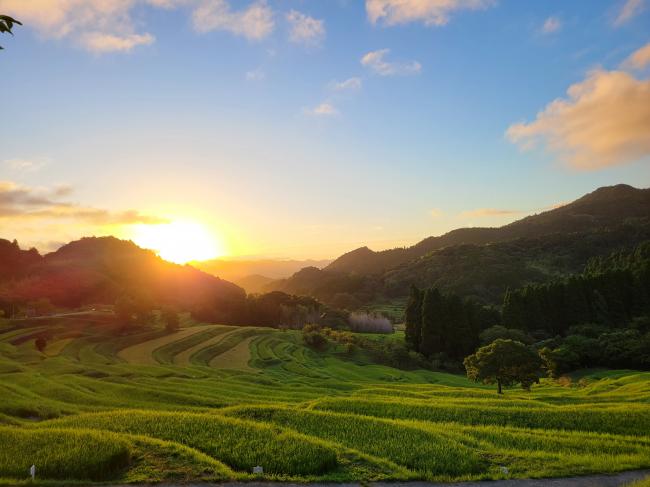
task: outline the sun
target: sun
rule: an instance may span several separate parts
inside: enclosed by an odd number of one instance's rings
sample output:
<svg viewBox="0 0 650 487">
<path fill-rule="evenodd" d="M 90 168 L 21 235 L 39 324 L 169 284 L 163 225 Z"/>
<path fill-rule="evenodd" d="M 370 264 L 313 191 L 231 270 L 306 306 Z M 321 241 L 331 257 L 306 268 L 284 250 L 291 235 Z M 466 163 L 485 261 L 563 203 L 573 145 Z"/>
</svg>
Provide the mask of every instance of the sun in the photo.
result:
<svg viewBox="0 0 650 487">
<path fill-rule="evenodd" d="M 188 262 L 212 259 L 225 254 L 223 246 L 216 236 L 203 225 L 193 221 L 185 221 L 179 220 L 164 224 L 148 225 L 138 225 L 134 232 L 133 241 L 141 247 L 153 250 L 163 259 L 180 264 L 184 264 Z"/>
</svg>

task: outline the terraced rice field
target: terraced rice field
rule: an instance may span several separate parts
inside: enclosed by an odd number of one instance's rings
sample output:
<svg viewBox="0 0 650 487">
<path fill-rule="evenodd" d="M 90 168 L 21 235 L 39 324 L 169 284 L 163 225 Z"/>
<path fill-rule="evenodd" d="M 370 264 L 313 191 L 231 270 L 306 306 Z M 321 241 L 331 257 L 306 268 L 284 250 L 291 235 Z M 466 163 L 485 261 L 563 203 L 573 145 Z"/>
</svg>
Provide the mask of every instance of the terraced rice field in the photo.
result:
<svg viewBox="0 0 650 487">
<path fill-rule="evenodd" d="M 630 371 L 592 372 L 579 385 L 565 386 L 545 380 L 529 393 L 510 388 L 502 398 L 490 387 L 470 383 L 462 376 L 421 370 L 405 371 L 370 363 L 361 351 L 351 355 L 333 344 L 325 352 L 315 352 L 302 345 L 300 332 L 194 323 L 172 334 L 155 327 L 142 327 L 120 336 L 108 320 L 80 318 L 3 326 L 0 337 L 0 483 L 12 485 L 26 481 L 28 465 L 37 464 L 38 482 L 103 481 L 121 482 L 246 480 L 261 478 L 251 468 L 260 464 L 264 469 L 263 479 L 305 481 L 444 480 L 552 477 L 613 472 L 650 467 L 650 374 Z M 51 336 L 43 354 L 35 350 L 34 340 L 45 328 Z"/>
</svg>

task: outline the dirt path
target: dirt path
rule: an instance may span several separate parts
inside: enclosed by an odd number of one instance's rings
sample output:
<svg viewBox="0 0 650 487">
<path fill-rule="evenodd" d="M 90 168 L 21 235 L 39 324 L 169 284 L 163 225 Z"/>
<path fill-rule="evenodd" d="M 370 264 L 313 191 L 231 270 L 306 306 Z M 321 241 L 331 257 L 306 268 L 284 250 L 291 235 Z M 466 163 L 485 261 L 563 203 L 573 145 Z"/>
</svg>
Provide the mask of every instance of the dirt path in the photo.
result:
<svg viewBox="0 0 650 487">
<path fill-rule="evenodd" d="M 650 476 L 650 470 L 642 470 L 640 471 L 631 471 L 610 475 L 597 475 L 565 478 L 547 479 L 520 479 L 474 482 L 444 483 L 418 482 L 371 482 L 362 484 L 358 483 L 305 483 L 307 484 L 272 482 L 244 482 L 202 483 L 178 484 L 170 484 L 164 483 L 156 484 L 156 487 L 622 487 L 641 479 Z M 128 486 L 108 486 L 112 487 L 126 487 Z M 135 484 L 128 487 L 137 487 Z"/>
</svg>

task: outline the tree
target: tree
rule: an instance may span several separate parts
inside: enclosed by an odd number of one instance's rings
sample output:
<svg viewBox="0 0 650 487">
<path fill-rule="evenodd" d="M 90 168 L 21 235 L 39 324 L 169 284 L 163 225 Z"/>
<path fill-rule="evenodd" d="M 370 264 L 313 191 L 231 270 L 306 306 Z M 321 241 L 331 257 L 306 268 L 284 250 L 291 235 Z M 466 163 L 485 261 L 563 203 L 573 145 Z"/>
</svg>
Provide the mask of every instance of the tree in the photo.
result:
<svg viewBox="0 0 650 487">
<path fill-rule="evenodd" d="M 12 31 L 14 24 L 22 25 L 22 23 L 15 19 L 9 16 L 5 15 L 0 15 L 0 33 L 8 33 L 14 35 Z M 0 51 L 4 47 L 0 46 Z"/>
<path fill-rule="evenodd" d="M 520 383 L 523 389 L 529 390 L 533 383 L 539 382 L 542 363 L 539 354 L 519 341 L 498 339 L 489 345 L 479 348 L 476 353 L 465 358 L 464 363 L 468 378 L 474 381 L 489 384 L 497 384 L 498 394 L 502 394 L 502 386 Z"/>
<path fill-rule="evenodd" d="M 161 314 L 162 318 L 165 323 L 165 327 L 168 332 L 173 332 L 178 330 L 180 324 L 179 319 L 178 312 L 174 308 L 168 307 L 162 308 Z"/>
<path fill-rule="evenodd" d="M 36 338 L 35 342 L 35 346 L 38 351 L 42 353 L 43 353 L 47 345 L 47 341 L 45 337 L 39 336 L 41 337 Z"/>
<path fill-rule="evenodd" d="M 422 331 L 422 308 L 423 292 L 412 284 L 409 300 L 405 310 L 405 339 L 408 346 L 413 350 L 420 353 L 420 346 Z"/>
<path fill-rule="evenodd" d="M 521 342 L 529 345 L 533 343 L 533 339 L 523 331 L 518 329 L 510 329 L 500 325 L 496 325 L 482 331 L 479 336 L 481 345 L 486 345 L 491 343 L 498 339 L 508 339 Z"/>
</svg>

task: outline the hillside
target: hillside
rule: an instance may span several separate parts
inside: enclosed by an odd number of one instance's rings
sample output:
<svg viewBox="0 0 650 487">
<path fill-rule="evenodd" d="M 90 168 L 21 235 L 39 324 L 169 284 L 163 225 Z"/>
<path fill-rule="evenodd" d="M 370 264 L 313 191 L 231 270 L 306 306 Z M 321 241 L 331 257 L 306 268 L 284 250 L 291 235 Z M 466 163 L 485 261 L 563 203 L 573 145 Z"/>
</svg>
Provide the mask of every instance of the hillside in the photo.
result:
<svg viewBox="0 0 650 487">
<path fill-rule="evenodd" d="M 411 283 L 423 287 L 435 286 L 489 304 L 500 304 L 505 289 L 519 287 L 528 283 L 541 282 L 560 276 L 581 271 L 591 257 L 607 255 L 620 248 L 631 248 L 650 237 L 650 190 L 619 185 L 599 189 L 565 206 L 520 220 L 499 228 L 471 228 L 454 230 L 440 237 L 430 237 L 409 248 L 374 252 L 366 247 L 345 254 L 324 269 L 302 270 L 290 278 L 276 281 L 266 286 L 266 290 L 276 289 L 295 294 L 308 294 L 326 303 L 347 308 L 407 295 Z"/>
<path fill-rule="evenodd" d="M 188 308 L 204 301 L 227 303 L 233 300 L 243 300 L 245 292 L 237 286 L 189 266 L 182 266 L 165 261 L 150 251 L 141 248 L 130 242 L 111 237 L 91 237 L 72 242 L 42 257 L 35 252 L 28 252 L 28 258 L 23 259 L 19 265 L 14 265 L 11 275 L 0 273 L 0 295 L 3 301 L 25 302 L 46 298 L 56 305 L 71 307 L 93 303 L 113 303 L 118 296 L 125 293 L 143 294 L 159 303 L 168 303 Z M 2 255 L 16 252 L 15 248 L 5 249 Z"/>
<path fill-rule="evenodd" d="M 639 189 L 624 184 L 607 187 L 602 187 L 564 206 L 525 218 L 498 228 L 467 228 L 457 229 L 437 237 L 429 237 L 410 247 L 375 252 L 365 247 L 354 250 L 339 257 L 326 267 L 326 270 L 346 273 L 351 272 L 362 274 L 380 274 L 399 265 L 445 247 L 463 244 L 473 244 L 477 245 L 512 240 L 518 238 L 532 238 L 555 233 L 569 233 L 594 231 L 618 224 L 629 219 L 640 219 L 646 221 L 650 220 L 650 189 Z"/>
<path fill-rule="evenodd" d="M 438 481 L 502 479 L 504 465 L 512 478 L 571 476 L 650 468 L 649 374 L 629 371 L 593 372 L 582 379 L 579 386 L 567 387 L 545 378 L 529 392 L 509 387 L 501 398 L 492 385 L 475 384 L 462 376 L 426 370 L 402 370 L 372 362 L 368 356 L 332 341 L 320 352 L 306 346 L 299 331 L 189 323 L 173 333 L 152 325 L 135 328 L 126 334 L 118 333 L 99 313 L 53 319 L 45 328 L 41 319 L 0 327 L 0 473 L 0 485 L 22 485 L 31 464 L 37 464 L 37 484 L 69 485 L 155 483 L 194 485 L 224 481 L 354 482 L 423 480 Z M 48 338 L 43 352 L 34 347 L 36 337 Z M 398 334 L 367 339 L 392 341 L 404 338 Z M 255 465 L 263 466 L 263 474 L 251 474 Z"/>
</svg>

